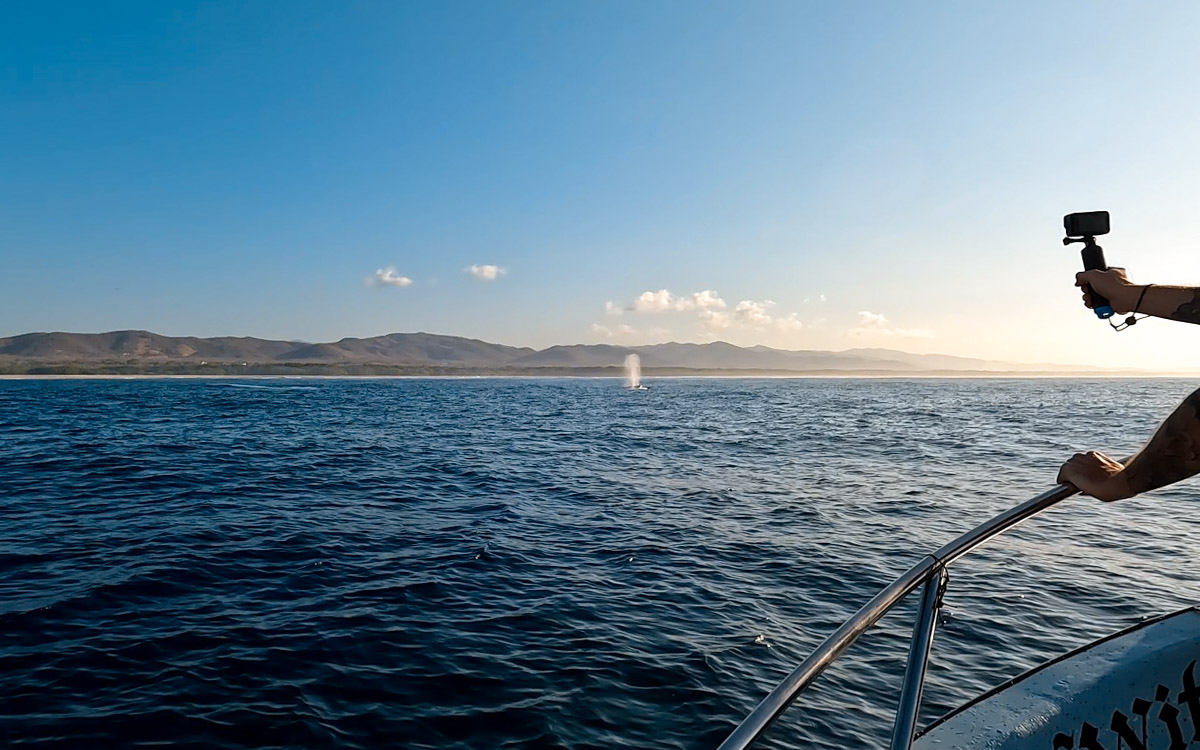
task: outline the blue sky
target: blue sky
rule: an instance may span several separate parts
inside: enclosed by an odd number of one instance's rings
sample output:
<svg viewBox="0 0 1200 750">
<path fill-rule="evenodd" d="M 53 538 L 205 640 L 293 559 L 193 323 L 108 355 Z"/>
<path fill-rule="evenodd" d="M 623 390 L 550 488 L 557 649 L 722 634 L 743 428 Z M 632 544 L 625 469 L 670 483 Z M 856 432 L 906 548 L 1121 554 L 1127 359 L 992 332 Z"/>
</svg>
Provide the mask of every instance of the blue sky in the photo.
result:
<svg viewBox="0 0 1200 750">
<path fill-rule="evenodd" d="M 423 330 L 531 346 L 581 342 L 727 341 L 795 348 L 889 347 L 1018 360 L 1196 368 L 1200 331 L 1156 321 L 1117 337 L 1082 308 L 1071 285 L 1079 254 L 1059 245 L 1062 213 L 1103 208 L 1114 213 L 1108 256 L 1142 282 L 1197 283 L 1200 181 L 1198 5 L 1076 2 L 410 3 L 156 3 L 29 3 L 0 9 L 0 317 L 0 336 L 39 330 L 99 331 L 139 327 L 173 335 L 241 335 L 312 340 Z M 412 284 L 369 284 L 377 269 Z M 498 268 L 490 281 L 467 272 L 472 266 Z"/>
</svg>

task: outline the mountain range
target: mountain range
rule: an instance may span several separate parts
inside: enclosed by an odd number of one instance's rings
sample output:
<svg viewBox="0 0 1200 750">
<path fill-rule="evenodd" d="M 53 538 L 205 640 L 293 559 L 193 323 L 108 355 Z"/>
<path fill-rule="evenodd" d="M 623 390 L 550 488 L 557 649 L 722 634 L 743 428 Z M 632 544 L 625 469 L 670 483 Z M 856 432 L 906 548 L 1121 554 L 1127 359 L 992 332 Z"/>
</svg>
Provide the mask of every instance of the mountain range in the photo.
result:
<svg viewBox="0 0 1200 750">
<path fill-rule="evenodd" d="M 515 373 L 598 371 L 621 367 L 627 354 L 638 353 L 643 367 L 649 370 L 764 372 L 1017 372 L 1074 373 L 1097 370 L 1089 367 L 1042 364 L 1023 364 L 936 354 L 915 354 L 891 349 L 865 348 L 836 351 L 776 349 L 764 346 L 740 347 L 721 341 L 703 344 L 675 342 L 641 346 L 593 345 L 559 345 L 540 350 L 495 344 L 474 339 L 425 333 L 398 333 L 368 338 L 344 338 L 336 342 L 315 343 L 240 337 L 171 337 L 144 331 L 120 331 L 104 333 L 32 333 L 0 339 L 0 372 L 36 372 L 38 367 L 72 364 L 84 366 L 84 371 L 103 371 L 102 365 L 126 371 L 146 370 L 178 372 L 221 365 L 270 367 L 270 372 L 281 372 L 280 367 L 321 366 L 370 366 L 372 374 L 378 370 L 433 369 L 442 374 L 457 371 Z"/>
</svg>

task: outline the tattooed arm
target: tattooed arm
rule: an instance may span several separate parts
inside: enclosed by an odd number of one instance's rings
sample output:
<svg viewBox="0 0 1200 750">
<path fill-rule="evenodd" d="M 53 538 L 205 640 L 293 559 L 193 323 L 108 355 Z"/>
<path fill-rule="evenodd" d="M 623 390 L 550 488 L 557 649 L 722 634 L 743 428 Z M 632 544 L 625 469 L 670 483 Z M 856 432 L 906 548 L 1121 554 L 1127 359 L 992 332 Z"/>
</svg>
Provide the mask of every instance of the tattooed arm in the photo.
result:
<svg viewBox="0 0 1200 750">
<path fill-rule="evenodd" d="M 1115 312 L 1125 314 L 1133 311 L 1136 305 L 1138 312 L 1162 318 L 1184 322 L 1200 324 L 1200 287 L 1151 285 L 1147 290 L 1146 285 L 1133 284 L 1127 277 L 1124 268 L 1111 268 L 1105 271 L 1087 271 L 1076 274 L 1076 285 L 1084 288 L 1083 298 L 1086 306 L 1093 307 L 1090 289 L 1108 298 Z"/>
<path fill-rule="evenodd" d="M 1179 407 L 1165 420 L 1145 447 L 1124 465 L 1098 452 L 1076 454 L 1061 467 L 1058 477 L 1059 482 L 1073 485 L 1082 492 L 1104 501 L 1119 500 L 1174 483 L 1200 473 L 1200 389 L 1187 397 Z"/>
</svg>

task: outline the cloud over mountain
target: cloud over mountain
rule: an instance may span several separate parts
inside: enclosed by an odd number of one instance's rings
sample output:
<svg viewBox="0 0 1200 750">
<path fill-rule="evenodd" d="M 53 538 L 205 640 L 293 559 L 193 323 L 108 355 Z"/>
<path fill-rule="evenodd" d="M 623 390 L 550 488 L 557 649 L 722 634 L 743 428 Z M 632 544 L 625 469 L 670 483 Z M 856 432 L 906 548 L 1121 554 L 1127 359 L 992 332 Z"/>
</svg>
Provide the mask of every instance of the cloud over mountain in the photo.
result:
<svg viewBox="0 0 1200 750">
<path fill-rule="evenodd" d="M 634 300 L 632 306 L 624 308 L 610 301 L 605 304 L 606 315 L 615 316 L 628 312 L 652 315 L 687 313 L 694 315 L 702 330 L 712 332 L 732 329 L 763 330 L 771 329 L 784 332 L 792 332 L 804 328 L 803 324 L 795 313 L 782 316 L 775 315 L 772 310 L 776 305 L 772 300 L 742 300 L 732 307 L 714 290 L 707 289 L 689 294 L 677 295 L 665 288 L 645 291 Z"/>
<path fill-rule="evenodd" d="M 633 310 L 640 313 L 649 313 L 680 312 L 696 310 L 724 309 L 727 305 L 714 290 L 705 290 L 688 295 L 676 296 L 665 288 L 655 291 L 645 291 L 634 301 Z"/>
<path fill-rule="evenodd" d="M 932 330 L 924 329 L 911 329 L 895 327 L 883 314 L 866 311 L 860 311 L 858 325 L 848 330 L 850 336 L 862 337 L 877 336 L 907 338 L 932 338 L 936 335 Z"/>
</svg>

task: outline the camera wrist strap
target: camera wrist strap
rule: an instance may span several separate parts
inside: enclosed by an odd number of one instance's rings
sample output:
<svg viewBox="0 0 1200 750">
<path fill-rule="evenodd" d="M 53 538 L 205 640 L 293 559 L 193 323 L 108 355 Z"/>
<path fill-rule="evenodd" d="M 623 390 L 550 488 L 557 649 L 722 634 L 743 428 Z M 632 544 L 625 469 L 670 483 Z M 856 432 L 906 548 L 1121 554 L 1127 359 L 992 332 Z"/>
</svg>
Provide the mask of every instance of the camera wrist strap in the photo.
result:
<svg viewBox="0 0 1200 750">
<path fill-rule="evenodd" d="M 1149 284 L 1144 286 L 1132 313 L 1120 324 L 1114 324 L 1110 318 L 1109 323 L 1114 331 L 1120 332 L 1131 326 L 1135 325 L 1138 321 L 1151 316 L 1143 314 L 1141 318 L 1134 317 L 1138 312 L 1148 290 L 1155 285 Z"/>
</svg>

